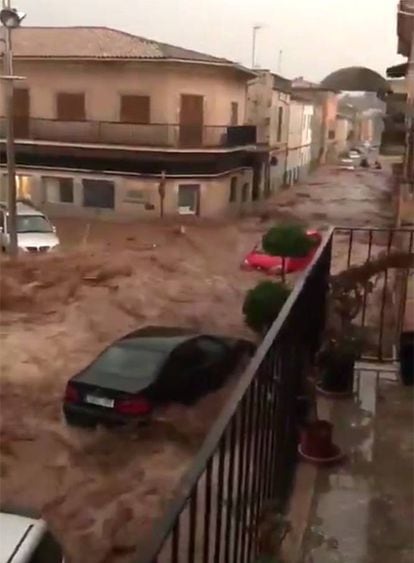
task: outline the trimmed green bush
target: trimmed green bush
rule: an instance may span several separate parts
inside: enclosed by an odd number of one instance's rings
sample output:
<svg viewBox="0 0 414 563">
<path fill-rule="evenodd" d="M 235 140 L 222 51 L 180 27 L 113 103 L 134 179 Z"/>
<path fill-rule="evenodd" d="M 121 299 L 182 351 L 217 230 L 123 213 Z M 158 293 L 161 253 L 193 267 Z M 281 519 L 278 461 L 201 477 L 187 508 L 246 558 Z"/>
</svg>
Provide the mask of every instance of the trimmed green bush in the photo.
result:
<svg viewBox="0 0 414 563">
<path fill-rule="evenodd" d="M 255 287 L 248 291 L 243 306 L 243 312 L 246 324 L 253 330 L 258 333 L 263 334 L 273 323 L 279 314 L 290 293 L 290 289 L 285 284 L 271 281 L 262 281 Z"/>
<path fill-rule="evenodd" d="M 305 229 L 298 225 L 280 225 L 272 228 L 262 237 L 262 248 L 268 255 L 279 256 L 282 258 L 282 281 L 285 282 L 286 258 L 291 257 L 296 258 L 305 257 L 314 246 L 314 241 L 307 236 Z"/>
<path fill-rule="evenodd" d="M 285 257 L 303 257 L 307 255 L 313 247 L 315 243 L 306 234 L 306 230 L 302 227 L 298 225 L 280 225 L 272 228 L 263 236 L 262 241 L 263 250 L 269 255 Z"/>
</svg>

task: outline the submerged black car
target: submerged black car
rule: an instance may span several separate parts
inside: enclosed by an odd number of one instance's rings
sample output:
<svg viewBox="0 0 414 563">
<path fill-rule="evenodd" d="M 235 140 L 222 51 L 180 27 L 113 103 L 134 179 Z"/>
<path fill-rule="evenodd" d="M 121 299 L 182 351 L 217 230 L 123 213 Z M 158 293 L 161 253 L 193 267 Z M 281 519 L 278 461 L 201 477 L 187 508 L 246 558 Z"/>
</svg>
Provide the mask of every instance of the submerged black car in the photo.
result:
<svg viewBox="0 0 414 563">
<path fill-rule="evenodd" d="M 147 327 L 131 333 L 116 341 L 107 348 L 87 367 L 68 381 L 65 394 L 63 409 L 68 424 L 93 425 L 100 423 L 124 423 L 149 417 L 156 406 L 172 402 L 188 405 L 193 403 L 203 396 L 222 387 L 244 356 L 253 354 L 255 347 L 251 342 L 244 340 L 193 333 L 181 328 L 161 327 Z"/>
</svg>

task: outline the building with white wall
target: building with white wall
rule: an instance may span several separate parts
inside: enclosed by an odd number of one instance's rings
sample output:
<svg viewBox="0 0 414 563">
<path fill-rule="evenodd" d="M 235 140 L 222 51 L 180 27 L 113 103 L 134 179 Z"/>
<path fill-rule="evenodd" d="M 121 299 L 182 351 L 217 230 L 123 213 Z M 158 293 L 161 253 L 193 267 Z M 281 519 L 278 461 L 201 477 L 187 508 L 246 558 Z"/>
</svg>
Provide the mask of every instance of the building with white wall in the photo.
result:
<svg viewBox="0 0 414 563">
<path fill-rule="evenodd" d="M 288 143 L 288 156 L 285 177 L 285 181 L 288 186 L 301 180 L 305 179 L 310 170 L 312 138 L 312 121 L 314 110 L 313 103 L 304 97 L 297 94 L 293 93 L 291 97 L 289 126 Z"/>
</svg>

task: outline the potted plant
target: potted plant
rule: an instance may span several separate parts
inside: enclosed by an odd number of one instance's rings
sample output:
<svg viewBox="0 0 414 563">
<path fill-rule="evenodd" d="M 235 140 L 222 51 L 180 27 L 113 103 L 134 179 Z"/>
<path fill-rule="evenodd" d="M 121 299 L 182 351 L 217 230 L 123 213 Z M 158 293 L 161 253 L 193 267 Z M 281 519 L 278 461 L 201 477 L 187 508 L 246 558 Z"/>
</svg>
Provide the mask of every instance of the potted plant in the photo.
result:
<svg viewBox="0 0 414 563">
<path fill-rule="evenodd" d="M 318 414 L 316 390 L 317 371 L 312 367 L 306 382 L 306 392 L 298 398 L 298 406 L 297 417 L 300 429 L 300 437 L 298 449 L 299 455 L 306 461 L 317 464 L 334 463 L 343 460 L 343 454 L 341 450 L 333 441 L 333 425 L 328 421 L 319 419 Z"/>
<path fill-rule="evenodd" d="M 280 256 L 282 261 L 281 272 L 282 281 L 285 282 L 286 272 L 286 258 L 303 258 L 307 256 L 312 249 L 317 243 L 311 237 L 307 236 L 305 229 L 299 225 L 294 225 L 280 225 L 272 228 L 262 237 L 262 248 L 268 254 L 274 256 Z"/>
<path fill-rule="evenodd" d="M 353 393 L 355 363 L 361 352 L 362 341 L 357 332 L 357 327 L 351 323 L 358 314 L 362 306 L 364 288 L 358 283 L 351 286 L 338 284 L 334 278 L 331 282 L 329 298 L 330 323 L 326 331 L 326 338 L 316 358 L 316 364 L 319 370 L 319 380 L 316 384 L 318 391 L 324 394 L 335 396 L 347 396 Z"/>
<path fill-rule="evenodd" d="M 264 335 L 276 319 L 280 312 L 290 293 L 290 289 L 283 283 L 268 281 L 264 281 L 259 283 L 247 293 L 243 306 L 243 312 L 246 324 L 254 331 L 259 334 Z"/>
<path fill-rule="evenodd" d="M 360 342 L 356 336 L 345 335 L 335 338 L 330 338 L 325 342 L 318 355 L 317 359 L 320 375 L 320 380 L 317 385 L 318 390 L 322 393 L 341 396 L 352 395 L 354 386 L 354 381 L 355 363 L 359 356 Z"/>
</svg>

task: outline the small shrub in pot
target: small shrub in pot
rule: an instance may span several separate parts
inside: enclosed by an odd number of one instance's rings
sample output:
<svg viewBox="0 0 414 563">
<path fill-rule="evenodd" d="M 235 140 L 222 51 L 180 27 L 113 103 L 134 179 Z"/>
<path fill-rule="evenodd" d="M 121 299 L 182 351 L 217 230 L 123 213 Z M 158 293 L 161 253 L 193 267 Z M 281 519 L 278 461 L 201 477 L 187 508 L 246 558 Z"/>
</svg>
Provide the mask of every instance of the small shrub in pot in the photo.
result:
<svg viewBox="0 0 414 563">
<path fill-rule="evenodd" d="M 282 259 L 282 280 L 285 281 L 286 266 L 285 264 L 286 258 L 301 258 L 307 256 L 308 254 L 315 245 L 315 241 L 308 236 L 305 229 L 298 225 L 279 225 L 271 228 L 262 238 L 262 249 L 268 254 L 274 256 L 280 256 Z"/>
<path fill-rule="evenodd" d="M 319 354 L 317 361 L 320 372 L 320 385 L 323 390 L 328 392 L 340 394 L 352 394 L 354 385 L 354 375 L 355 363 L 359 356 L 359 342 L 357 338 L 347 335 L 341 338 L 335 339 L 330 339 L 326 341 Z"/>
<path fill-rule="evenodd" d="M 280 312 L 290 293 L 290 289 L 285 284 L 271 281 L 263 281 L 258 284 L 247 293 L 243 306 L 243 312 L 246 324 L 254 331 L 263 335 L 270 327 L 276 319 Z"/>
</svg>

